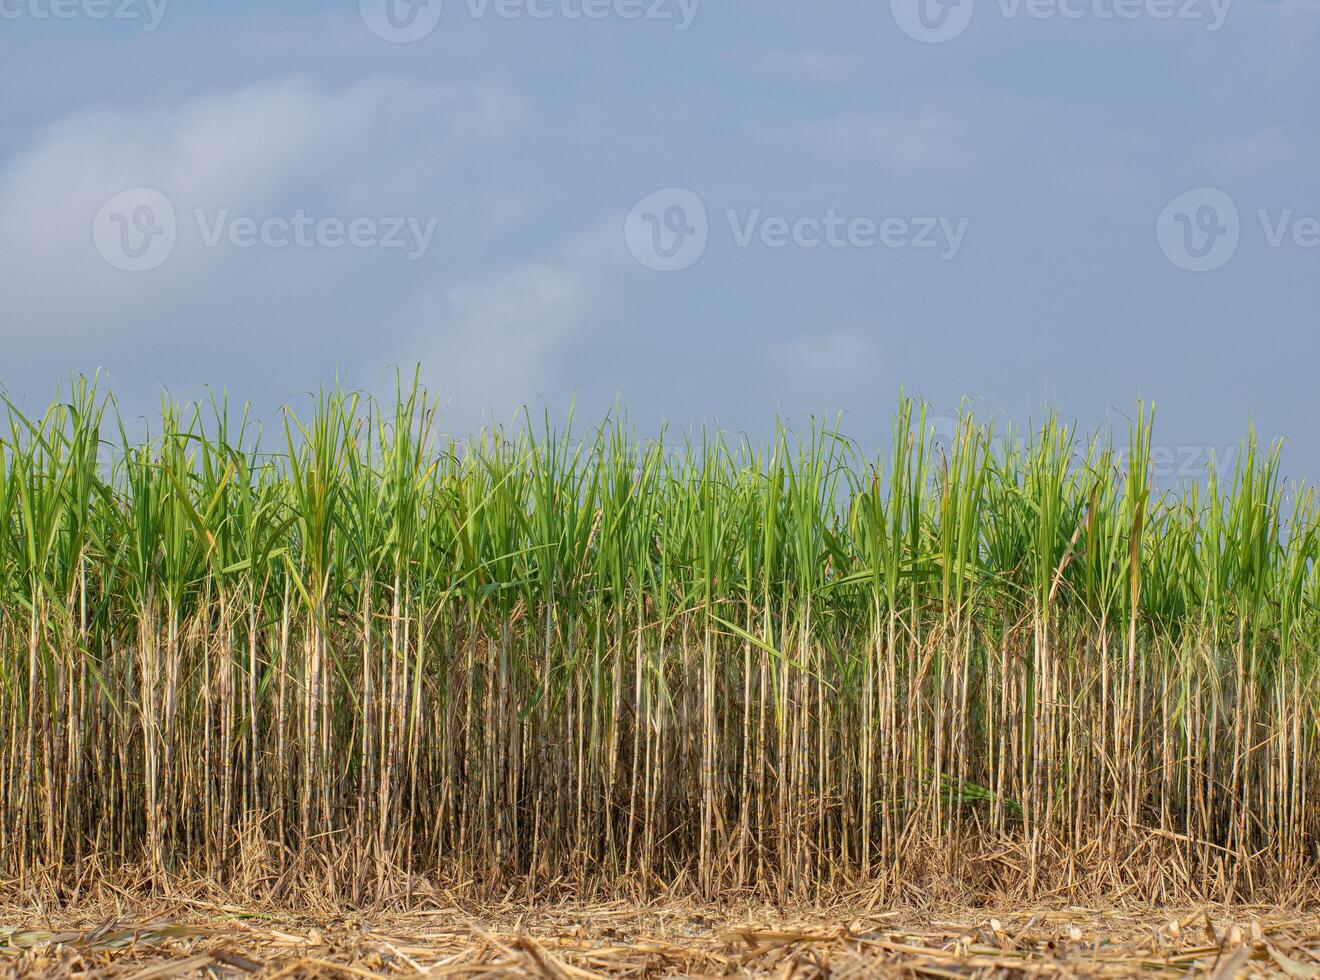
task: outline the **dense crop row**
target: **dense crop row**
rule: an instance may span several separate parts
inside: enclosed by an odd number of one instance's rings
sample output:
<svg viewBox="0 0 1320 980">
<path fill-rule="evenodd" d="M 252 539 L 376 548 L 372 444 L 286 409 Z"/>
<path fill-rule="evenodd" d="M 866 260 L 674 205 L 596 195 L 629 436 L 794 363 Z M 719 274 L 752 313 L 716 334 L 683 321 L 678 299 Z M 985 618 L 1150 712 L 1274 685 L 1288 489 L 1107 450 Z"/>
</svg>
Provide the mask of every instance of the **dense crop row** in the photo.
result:
<svg viewBox="0 0 1320 980">
<path fill-rule="evenodd" d="M 456 443 L 437 437 L 434 403 L 406 388 L 392 407 L 331 390 L 263 436 L 216 404 L 164 409 L 148 442 L 123 438 L 110 405 L 85 383 L 39 418 L 11 411 L 0 470 L 0 872 L 27 882 L 72 882 L 89 867 L 144 866 L 157 880 L 197 873 L 252 888 L 312 883 L 357 898 L 388 893 L 403 880 L 505 887 L 507 882 L 759 887 L 788 893 L 865 880 L 887 893 L 933 879 L 1028 889 L 1133 888 L 1139 895 L 1276 893 L 1306 884 L 1319 855 L 1316 653 L 1320 651 L 1320 516 L 1311 493 L 1283 489 L 1276 454 L 1247 443 L 1234 471 L 1169 494 L 1150 486 L 1151 416 L 1139 407 L 1124 445 L 1083 439 L 1053 419 L 1018 437 L 965 418 L 947 444 L 933 444 L 922 406 L 901 402 L 888 451 L 874 461 L 828 425 L 777 437 L 763 449 L 717 435 L 642 441 L 617 419 L 587 433 L 554 433 L 534 423 Z"/>
</svg>

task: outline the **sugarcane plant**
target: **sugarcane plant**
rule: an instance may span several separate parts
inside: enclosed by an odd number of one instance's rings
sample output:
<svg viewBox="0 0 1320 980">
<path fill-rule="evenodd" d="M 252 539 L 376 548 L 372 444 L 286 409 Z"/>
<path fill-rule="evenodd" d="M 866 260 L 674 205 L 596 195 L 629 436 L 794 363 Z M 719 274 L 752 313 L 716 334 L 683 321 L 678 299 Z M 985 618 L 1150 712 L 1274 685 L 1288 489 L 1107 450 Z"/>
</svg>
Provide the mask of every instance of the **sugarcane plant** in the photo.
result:
<svg viewBox="0 0 1320 980">
<path fill-rule="evenodd" d="M 1248 436 L 1231 469 L 1211 465 L 1203 481 L 1168 487 L 1153 478 L 1154 409 L 1138 404 L 1128 431 L 1083 437 L 1053 414 L 1021 432 L 964 412 L 940 434 L 926 405 L 901 397 L 887 448 L 871 455 L 832 422 L 777 429 L 764 445 L 715 430 L 642 437 L 619 408 L 591 430 L 530 416 L 462 438 L 443 435 L 440 405 L 415 382 L 400 384 L 392 404 L 330 386 L 264 428 L 221 395 L 183 406 L 166 399 L 145 435 L 134 435 L 95 380 L 78 379 L 40 415 L 9 402 L 0 449 L 0 875 L 28 888 L 66 888 L 90 868 L 133 870 L 156 888 L 196 875 L 242 890 L 314 888 L 356 901 L 399 895 L 400 884 L 484 888 L 752 889 L 784 898 L 864 883 L 883 898 L 929 881 L 1018 890 L 1280 898 L 1312 885 L 1319 849 L 1316 650 L 1320 645 L 1320 505 L 1310 488 L 1284 482 L 1279 448 Z"/>
</svg>

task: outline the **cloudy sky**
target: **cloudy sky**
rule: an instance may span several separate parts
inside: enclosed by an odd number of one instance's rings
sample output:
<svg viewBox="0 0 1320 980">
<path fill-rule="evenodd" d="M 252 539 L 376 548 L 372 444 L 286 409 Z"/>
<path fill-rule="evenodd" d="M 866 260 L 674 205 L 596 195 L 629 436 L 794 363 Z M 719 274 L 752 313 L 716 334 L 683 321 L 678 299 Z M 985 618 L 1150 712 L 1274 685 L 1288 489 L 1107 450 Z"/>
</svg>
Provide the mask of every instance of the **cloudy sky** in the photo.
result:
<svg viewBox="0 0 1320 980">
<path fill-rule="evenodd" d="M 17 399 L 43 403 L 68 373 L 104 370 L 128 412 L 148 410 L 164 389 L 186 398 L 220 386 L 266 413 L 332 379 L 379 392 L 415 363 L 446 402 L 449 430 L 510 418 L 520 404 L 597 416 L 618 398 L 644 427 L 665 419 L 764 433 L 774 418 L 845 412 L 853 435 L 881 442 L 901 385 L 947 412 L 962 400 L 1026 423 L 1051 405 L 1083 426 L 1123 424 L 1139 395 L 1158 402 L 1160 442 L 1186 454 L 1232 448 L 1252 420 L 1264 435 L 1286 437 L 1289 473 L 1320 478 L 1320 60 L 1320 0 L 796 0 L 299 0 L 0 0 L 0 382 Z"/>
</svg>

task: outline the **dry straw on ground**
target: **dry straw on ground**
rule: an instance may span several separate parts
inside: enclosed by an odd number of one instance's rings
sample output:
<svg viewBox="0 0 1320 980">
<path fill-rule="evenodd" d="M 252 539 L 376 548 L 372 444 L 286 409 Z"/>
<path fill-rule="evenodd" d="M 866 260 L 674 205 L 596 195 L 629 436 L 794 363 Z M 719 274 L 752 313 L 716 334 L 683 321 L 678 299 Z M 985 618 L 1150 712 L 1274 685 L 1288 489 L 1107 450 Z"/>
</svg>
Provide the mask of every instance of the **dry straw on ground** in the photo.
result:
<svg viewBox="0 0 1320 980">
<path fill-rule="evenodd" d="M 452 904 L 404 913 L 289 916 L 209 903 L 87 908 L 37 923 L 31 916 L 1 915 L 0 956 L 0 976 L 59 977 L 74 975 L 135 978 L 186 976 L 323 977 L 540 977 L 549 980 L 585 980 L 596 977 L 731 976 L 790 978 L 832 977 L 1209 976 L 1219 978 L 1266 975 L 1320 978 L 1320 919 L 1264 909 L 1109 910 L 1054 905 L 995 912 L 954 907 L 885 911 L 845 905 L 788 910 L 754 905 L 715 908 L 671 901 L 639 907 L 627 902 L 541 906 Z"/>
</svg>

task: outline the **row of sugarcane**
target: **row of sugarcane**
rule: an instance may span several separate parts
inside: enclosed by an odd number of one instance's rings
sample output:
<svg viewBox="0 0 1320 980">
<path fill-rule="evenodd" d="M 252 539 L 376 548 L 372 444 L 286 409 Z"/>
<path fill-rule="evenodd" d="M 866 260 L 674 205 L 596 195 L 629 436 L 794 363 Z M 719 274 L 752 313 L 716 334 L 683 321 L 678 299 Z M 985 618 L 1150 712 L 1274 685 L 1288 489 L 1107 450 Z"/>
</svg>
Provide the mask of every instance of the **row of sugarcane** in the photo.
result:
<svg viewBox="0 0 1320 980">
<path fill-rule="evenodd" d="M 716 432 L 641 438 L 622 416 L 583 432 L 530 418 L 462 440 L 441 435 L 438 404 L 414 383 L 388 404 L 332 388 L 266 431 L 220 398 L 183 408 L 167 401 L 147 436 L 130 437 L 110 398 L 82 379 L 41 415 L 10 406 L 0 471 L 0 874 L 23 883 L 68 884 L 91 869 L 137 868 L 162 887 L 193 875 L 252 889 L 318 887 L 357 901 L 399 894 L 400 881 L 464 887 L 753 889 L 785 897 L 865 884 L 891 896 L 929 880 L 1034 893 L 1120 890 L 1153 898 L 1292 895 L 1309 886 L 1319 853 L 1316 651 L 1320 648 L 1320 514 L 1310 490 L 1282 480 L 1279 451 L 1246 439 L 1231 471 L 1174 489 L 1152 483 L 1152 411 L 1139 405 L 1126 435 L 1083 438 L 1053 415 L 1021 434 L 963 415 L 952 437 L 938 438 L 923 405 L 901 398 L 887 447 L 873 457 L 829 423 L 776 432 L 764 447 Z"/>
</svg>

